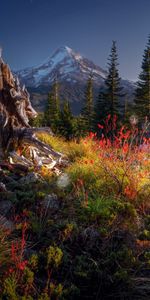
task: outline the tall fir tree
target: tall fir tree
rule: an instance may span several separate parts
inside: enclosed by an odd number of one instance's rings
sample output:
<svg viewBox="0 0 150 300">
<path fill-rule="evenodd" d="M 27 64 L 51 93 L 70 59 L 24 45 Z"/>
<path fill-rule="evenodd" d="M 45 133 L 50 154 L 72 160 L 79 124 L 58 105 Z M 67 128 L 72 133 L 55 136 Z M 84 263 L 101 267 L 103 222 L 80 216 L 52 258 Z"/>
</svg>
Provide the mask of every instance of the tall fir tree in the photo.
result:
<svg viewBox="0 0 150 300">
<path fill-rule="evenodd" d="M 54 133 L 58 133 L 59 132 L 60 120 L 60 108 L 59 91 L 59 85 L 57 79 L 54 82 L 54 83 L 50 92 L 48 95 L 48 101 L 44 115 L 44 122 L 46 126 L 50 126 Z"/>
<path fill-rule="evenodd" d="M 135 102 L 135 112 L 137 115 L 139 120 L 139 124 L 140 124 L 144 121 L 147 116 L 150 121 L 150 36 L 149 36 L 147 45 L 146 46 L 146 50 L 145 48 L 143 57 L 142 66 L 142 70 L 139 76 L 139 79 L 137 83 L 137 87 L 135 97 L 134 104 Z"/>
<path fill-rule="evenodd" d="M 113 41 L 112 44 L 111 53 L 109 58 L 108 67 L 108 75 L 106 78 L 105 83 L 106 87 L 106 91 L 105 95 L 107 103 L 108 110 L 107 112 L 111 114 L 112 118 L 116 113 L 116 115 L 120 115 L 122 107 L 119 100 L 120 100 L 120 98 L 124 96 L 124 95 L 123 91 L 122 93 L 123 87 L 121 87 L 121 79 L 119 76 L 118 65 L 118 56 L 117 52 L 116 41 Z"/>
<path fill-rule="evenodd" d="M 81 114 L 83 121 L 84 130 L 85 132 L 89 132 L 93 130 L 94 128 L 94 105 L 93 88 L 93 75 L 91 74 L 87 82 L 87 84 L 85 92 L 85 100 L 84 105 L 82 109 Z"/>
<path fill-rule="evenodd" d="M 113 41 L 112 44 L 111 53 L 108 59 L 108 74 L 105 80 L 105 90 L 100 92 L 99 97 L 96 103 L 96 121 L 102 122 L 109 114 L 111 117 L 110 122 L 112 134 L 113 137 L 113 123 L 114 117 L 116 114 L 118 118 L 119 117 L 123 114 L 124 107 L 123 109 L 124 104 L 120 101 L 123 96 L 125 96 L 125 95 L 122 90 L 123 90 L 123 87 L 121 87 L 121 79 L 119 76 L 118 65 L 118 56 L 117 52 L 116 41 Z"/>
<path fill-rule="evenodd" d="M 36 128 L 41 127 L 45 125 L 44 120 L 44 113 L 42 112 L 37 114 L 39 115 L 34 119 L 30 120 L 30 125 L 33 127 L 38 127 Z"/>
<path fill-rule="evenodd" d="M 64 137 L 65 137 L 66 140 L 70 140 L 74 137 L 76 129 L 75 126 L 74 118 L 72 114 L 69 102 L 65 100 L 63 104 L 63 107 L 61 113 L 60 130 L 60 134 Z"/>
<path fill-rule="evenodd" d="M 98 127 L 98 125 L 99 123 L 104 124 L 106 116 L 110 113 L 109 112 L 106 104 L 106 99 L 105 95 L 104 90 L 101 89 L 101 90 L 98 96 L 97 100 L 95 104 L 95 129 L 98 133 L 99 132 Z"/>
</svg>

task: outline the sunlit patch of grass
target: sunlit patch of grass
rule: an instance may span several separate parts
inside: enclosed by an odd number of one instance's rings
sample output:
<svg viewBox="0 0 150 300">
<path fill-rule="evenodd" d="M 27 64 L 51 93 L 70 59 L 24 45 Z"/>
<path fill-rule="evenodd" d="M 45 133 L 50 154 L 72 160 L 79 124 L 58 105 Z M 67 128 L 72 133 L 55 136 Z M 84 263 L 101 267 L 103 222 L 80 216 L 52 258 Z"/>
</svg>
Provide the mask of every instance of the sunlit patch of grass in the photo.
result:
<svg viewBox="0 0 150 300">
<path fill-rule="evenodd" d="M 66 154 L 67 147 L 67 143 L 63 138 L 55 136 L 52 136 L 46 133 L 38 133 L 37 136 L 41 141 L 47 144 L 53 148 L 55 150 L 63 153 Z"/>
<path fill-rule="evenodd" d="M 68 144 L 67 153 L 66 153 L 68 157 L 71 161 L 75 161 L 85 156 L 87 151 L 87 148 L 82 139 L 80 142 L 80 143 L 74 141 L 70 141 Z"/>
<path fill-rule="evenodd" d="M 66 142 L 62 137 L 52 136 L 46 133 L 38 133 L 37 135 L 39 139 L 50 146 L 55 150 L 64 154 L 65 155 L 72 161 L 76 160 L 78 158 L 85 156 L 86 153 L 88 148 L 88 145 L 85 144 L 84 140 L 81 140 L 80 143 L 73 141 Z M 91 147 L 90 150 L 91 152 Z"/>
</svg>

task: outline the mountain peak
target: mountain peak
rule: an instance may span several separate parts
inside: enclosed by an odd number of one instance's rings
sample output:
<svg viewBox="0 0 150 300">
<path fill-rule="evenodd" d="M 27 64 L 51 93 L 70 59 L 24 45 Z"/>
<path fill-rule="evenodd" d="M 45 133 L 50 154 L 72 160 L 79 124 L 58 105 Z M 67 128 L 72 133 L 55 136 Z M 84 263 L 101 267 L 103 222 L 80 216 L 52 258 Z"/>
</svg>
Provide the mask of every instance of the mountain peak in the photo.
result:
<svg viewBox="0 0 150 300">
<path fill-rule="evenodd" d="M 57 49 L 54 53 L 53 56 L 60 55 L 61 55 L 61 58 L 64 54 L 64 57 L 69 57 L 73 59 L 78 60 L 82 59 L 82 56 L 76 51 L 75 51 L 71 48 L 65 45 L 66 46 L 62 46 Z"/>
<path fill-rule="evenodd" d="M 93 73 L 94 77 L 93 76 L 94 80 L 98 83 L 99 81 L 103 82 L 106 76 L 106 71 L 97 66 L 91 61 L 84 57 L 78 52 L 65 45 L 62 45 L 49 57 L 41 64 L 33 68 L 22 70 L 18 72 L 20 77 L 23 79 L 25 78 L 26 84 L 28 86 L 33 86 L 37 87 L 41 85 L 50 85 L 53 81 L 56 76 L 62 81 L 70 82 L 73 84 L 80 80 L 80 82 L 84 82 L 88 79 L 90 74 Z"/>
<path fill-rule="evenodd" d="M 53 54 L 52 57 L 58 55 L 64 56 L 63 55 L 65 56 L 63 57 L 67 56 L 71 57 L 75 57 L 76 53 L 74 50 L 67 46 L 61 46 L 58 48 L 57 49 Z"/>
<path fill-rule="evenodd" d="M 73 51 L 71 48 L 65 45 L 66 46 L 62 46 L 57 50 L 63 50 L 69 53 L 72 53 Z"/>
</svg>

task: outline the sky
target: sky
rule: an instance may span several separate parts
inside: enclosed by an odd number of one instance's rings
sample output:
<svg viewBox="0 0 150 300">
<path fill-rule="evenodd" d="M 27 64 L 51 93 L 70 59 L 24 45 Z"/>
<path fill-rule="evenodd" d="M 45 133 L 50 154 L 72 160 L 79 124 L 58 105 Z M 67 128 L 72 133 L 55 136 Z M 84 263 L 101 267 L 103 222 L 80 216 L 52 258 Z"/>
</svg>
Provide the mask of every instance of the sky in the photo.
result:
<svg viewBox="0 0 150 300">
<path fill-rule="evenodd" d="M 113 39 L 117 41 L 119 67 L 120 77 L 136 81 L 140 72 L 143 53 L 150 33 L 150 0 L 0 0 L 0 9 L 1 13 L 0 20 L 0 45 L 3 49 L 3 57 L 13 70 L 17 70 L 42 63 L 46 58 L 51 56 L 56 49 L 65 45 L 75 50 L 103 68 L 107 70 L 107 64 Z"/>
</svg>

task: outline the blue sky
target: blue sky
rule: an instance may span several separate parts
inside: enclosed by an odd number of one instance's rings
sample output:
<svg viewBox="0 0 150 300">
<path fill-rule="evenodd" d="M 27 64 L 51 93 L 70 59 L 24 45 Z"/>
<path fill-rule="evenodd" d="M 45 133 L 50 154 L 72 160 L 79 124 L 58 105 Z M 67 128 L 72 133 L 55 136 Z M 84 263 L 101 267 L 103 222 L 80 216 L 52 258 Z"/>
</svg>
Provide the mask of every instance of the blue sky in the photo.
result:
<svg viewBox="0 0 150 300">
<path fill-rule="evenodd" d="M 0 44 L 3 48 L 3 55 L 5 59 L 13 69 L 18 69 L 39 64 L 54 52 L 59 46 L 66 45 L 81 53 L 83 55 L 91 59 L 97 64 L 106 69 L 107 67 L 107 61 L 110 51 L 112 40 L 116 40 L 118 49 L 120 75 L 125 78 L 136 80 L 140 71 L 143 53 L 150 30 L 150 0 L 0 0 L 1 15 L 0 20 Z"/>
</svg>

